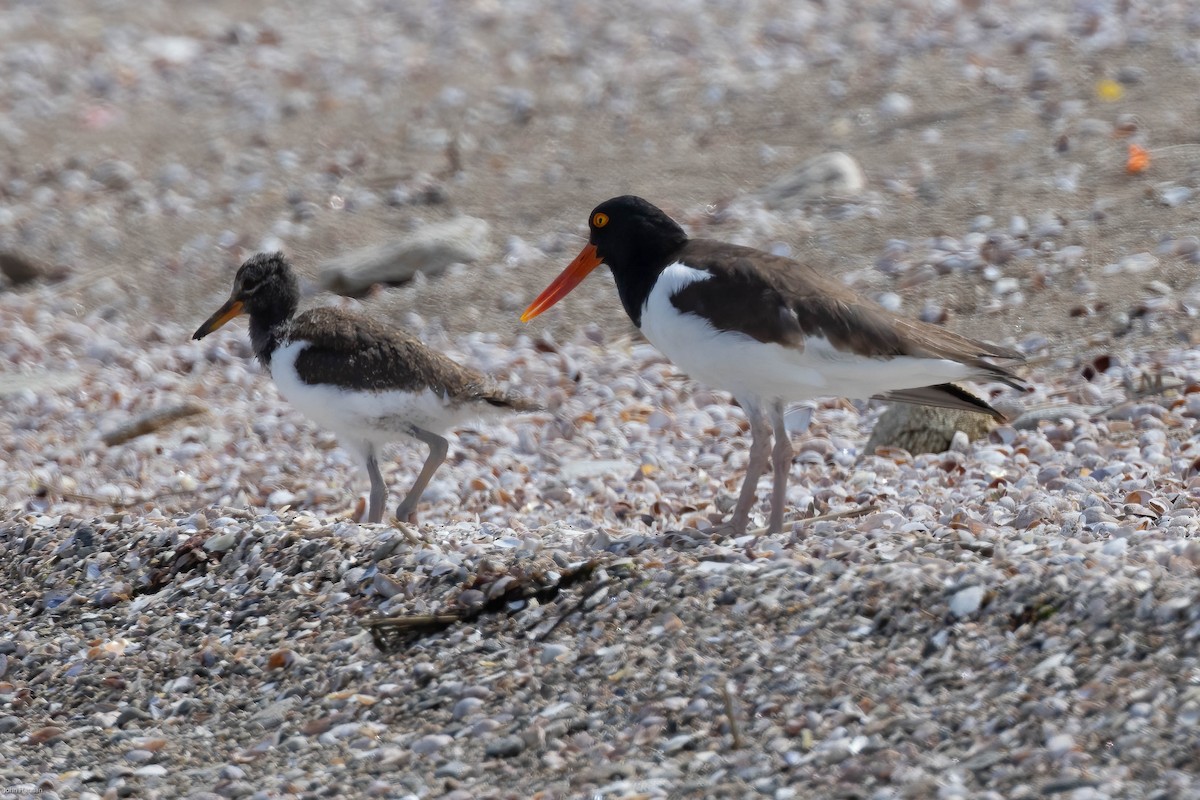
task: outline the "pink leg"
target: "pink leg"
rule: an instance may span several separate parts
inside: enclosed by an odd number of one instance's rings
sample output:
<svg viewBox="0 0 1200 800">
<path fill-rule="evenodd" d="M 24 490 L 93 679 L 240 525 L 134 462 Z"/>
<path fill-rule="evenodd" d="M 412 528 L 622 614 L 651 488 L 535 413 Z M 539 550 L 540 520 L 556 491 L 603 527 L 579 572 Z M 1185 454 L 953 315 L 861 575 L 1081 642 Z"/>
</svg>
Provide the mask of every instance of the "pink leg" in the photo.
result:
<svg viewBox="0 0 1200 800">
<path fill-rule="evenodd" d="M 783 515 L 786 498 L 787 482 L 793 458 L 793 450 L 789 435 L 786 429 L 784 419 L 785 408 L 783 402 L 776 400 L 771 407 L 771 422 L 774 429 L 774 447 L 772 452 L 773 470 L 773 487 L 770 520 L 768 534 L 782 533 Z"/>
<path fill-rule="evenodd" d="M 730 525 L 735 535 L 744 534 L 747 528 L 750 510 L 755 501 L 758 481 L 765 469 L 767 463 L 770 428 L 760 404 L 756 401 L 744 402 L 739 398 L 749 421 L 752 439 L 746 473 Z"/>
</svg>

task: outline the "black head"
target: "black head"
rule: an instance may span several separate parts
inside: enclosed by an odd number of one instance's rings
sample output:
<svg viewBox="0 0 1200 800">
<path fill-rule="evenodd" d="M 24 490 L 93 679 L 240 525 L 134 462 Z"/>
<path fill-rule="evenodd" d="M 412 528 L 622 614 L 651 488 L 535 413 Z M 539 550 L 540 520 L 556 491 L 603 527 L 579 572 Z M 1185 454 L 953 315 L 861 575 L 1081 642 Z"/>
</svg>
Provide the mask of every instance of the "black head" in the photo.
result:
<svg viewBox="0 0 1200 800">
<path fill-rule="evenodd" d="M 295 313 L 299 303 L 299 286 L 293 271 L 281 252 L 256 254 L 242 264 L 235 276 L 233 288 L 229 300 L 195 332 L 193 339 L 200 339 L 241 314 L 250 315 L 252 326 L 270 327 L 286 321 Z"/>
<path fill-rule="evenodd" d="M 607 264 L 612 271 L 622 303 L 635 325 L 640 325 L 641 308 L 660 273 L 672 263 L 688 239 L 683 229 L 662 211 L 640 197 L 628 195 L 610 199 L 597 206 L 589 217 L 589 242 L 572 262 L 530 305 L 521 316 L 522 321 L 529 321 L 552 306 L 567 294 L 601 263 Z"/>
<path fill-rule="evenodd" d="M 671 258 L 687 240 L 687 235 L 680 226 L 663 211 L 642 198 L 631 195 L 623 195 L 603 202 L 594 209 L 589 217 L 589 241 L 596 247 L 596 255 L 617 274 L 631 270 L 649 270 L 656 274 L 669 264 Z"/>
</svg>

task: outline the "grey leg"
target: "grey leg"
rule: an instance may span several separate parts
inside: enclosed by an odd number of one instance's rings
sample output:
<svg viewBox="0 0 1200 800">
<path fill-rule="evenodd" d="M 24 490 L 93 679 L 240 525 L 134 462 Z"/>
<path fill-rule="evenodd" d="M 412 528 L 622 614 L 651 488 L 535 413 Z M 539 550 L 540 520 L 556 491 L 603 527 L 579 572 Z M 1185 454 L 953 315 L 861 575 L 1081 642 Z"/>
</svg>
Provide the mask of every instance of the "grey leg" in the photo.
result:
<svg viewBox="0 0 1200 800">
<path fill-rule="evenodd" d="M 409 492 L 397 508 L 396 515 L 401 522 L 408 522 L 414 513 L 423 492 L 437 469 L 443 462 L 448 451 L 448 442 L 442 437 L 429 431 L 413 426 L 407 431 L 410 435 L 428 445 L 429 453 L 425 463 Z"/>
<path fill-rule="evenodd" d="M 752 440 L 746 474 L 730 525 L 737 536 L 743 534 L 747 527 L 750 510 L 754 503 L 758 481 L 765 469 L 768 458 L 768 444 L 770 436 L 770 429 L 761 406 L 757 401 L 741 403 L 750 423 Z"/>
<path fill-rule="evenodd" d="M 772 452 L 773 470 L 773 487 L 769 533 L 774 534 L 781 533 L 782 529 L 787 482 L 793 458 L 793 450 L 784 419 L 785 406 L 781 401 L 775 401 L 771 407 L 771 422 L 774 429 L 774 447 Z"/>
<path fill-rule="evenodd" d="M 381 523 L 383 518 L 383 511 L 386 500 L 386 488 L 383 477 L 378 465 L 375 449 L 373 445 L 367 444 L 367 469 L 371 482 L 371 489 L 367 522 L 372 523 Z"/>
</svg>

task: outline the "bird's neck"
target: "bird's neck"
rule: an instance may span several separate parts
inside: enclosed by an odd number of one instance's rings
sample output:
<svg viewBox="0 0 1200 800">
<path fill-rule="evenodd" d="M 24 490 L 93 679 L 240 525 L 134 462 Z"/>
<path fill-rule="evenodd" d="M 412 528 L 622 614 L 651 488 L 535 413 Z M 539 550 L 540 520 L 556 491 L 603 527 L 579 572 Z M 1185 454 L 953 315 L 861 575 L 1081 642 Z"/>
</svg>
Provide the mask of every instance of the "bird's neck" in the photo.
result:
<svg viewBox="0 0 1200 800">
<path fill-rule="evenodd" d="M 679 259 L 681 246 L 672 246 L 654 250 L 644 250 L 628 255 L 622 254 L 606 259 L 614 277 L 622 304 L 633 323 L 640 329 L 642 314 L 648 298 L 656 282 L 665 269 Z"/>
<path fill-rule="evenodd" d="M 293 298 L 282 298 L 278 301 L 261 306 L 256 306 L 249 315 L 249 330 L 251 342 L 254 352 L 263 367 L 269 368 L 272 354 L 279 344 L 284 330 L 296 312 L 298 301 Z"/>
<path fill-rule="evenodd" d="M 665 264 L 654 270 L 644 268 L 619 272 L 616 267 L 612 270 L 615 278 L 619 297 L 626 312 L 635 325 L 640 329 L 642 313 L 655 281 L 667 265 Z"/>
</svg>

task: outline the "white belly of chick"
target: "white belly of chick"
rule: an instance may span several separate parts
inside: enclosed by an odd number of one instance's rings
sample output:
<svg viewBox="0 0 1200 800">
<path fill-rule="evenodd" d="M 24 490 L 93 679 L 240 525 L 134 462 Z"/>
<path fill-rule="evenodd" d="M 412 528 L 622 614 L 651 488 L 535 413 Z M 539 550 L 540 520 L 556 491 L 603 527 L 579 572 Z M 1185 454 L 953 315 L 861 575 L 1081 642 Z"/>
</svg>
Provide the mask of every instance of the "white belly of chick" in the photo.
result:
<svg viewBox="0 0 1200 800">
<path fill-rule="evenodd" d="M 302 380 L 295 368 L 296 358 L 308 344 L 304 342 L 291 342 L 277 348 L 271 358 L 271 375 L 281 395 L 311 420 L 341 436 L 374 441 L 386 441 L 410 435 L 410 428 L 415 427 L 440 434 L 474 416 L 464 405 L 450 402 L 444 394 L 429 388 L 411 390 L 362 390 L 328 384 L 310 384 Z"/>
</svg>

